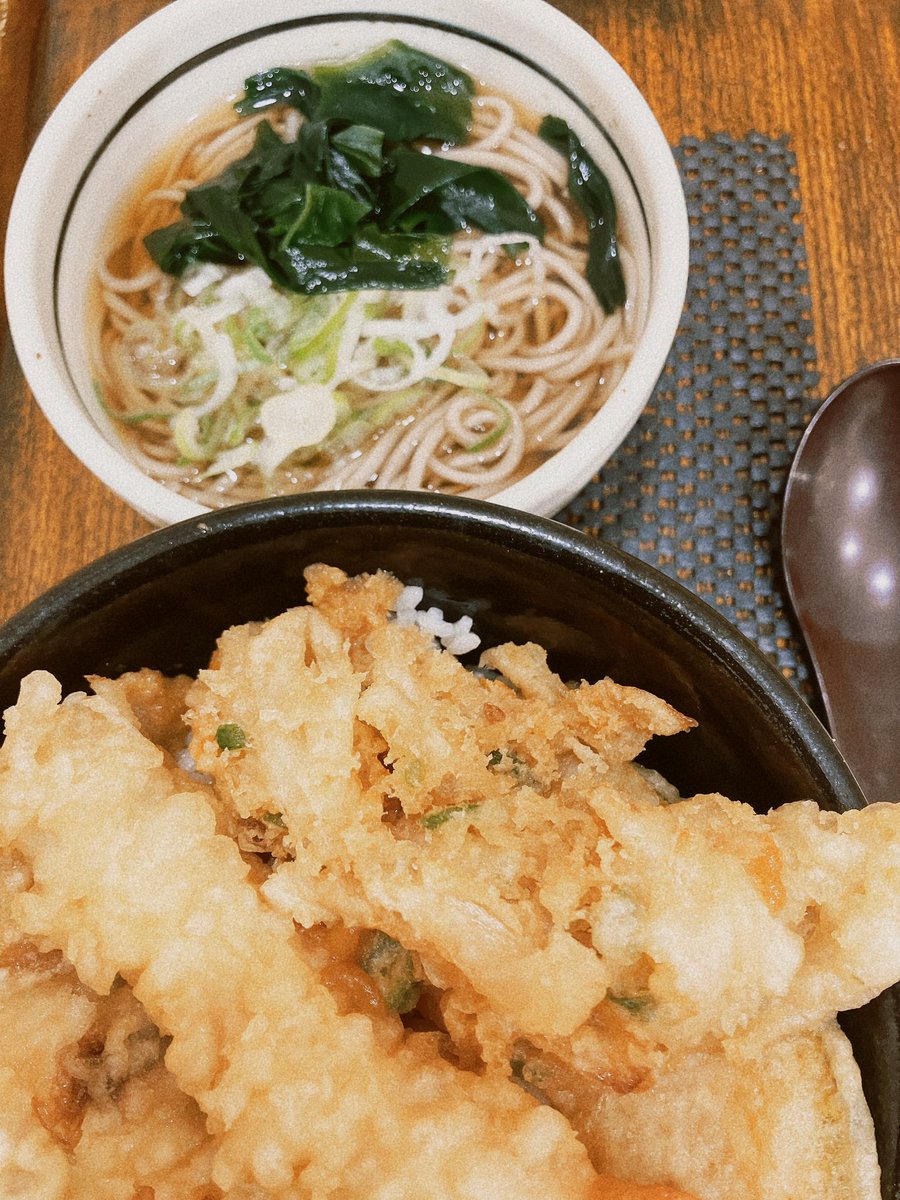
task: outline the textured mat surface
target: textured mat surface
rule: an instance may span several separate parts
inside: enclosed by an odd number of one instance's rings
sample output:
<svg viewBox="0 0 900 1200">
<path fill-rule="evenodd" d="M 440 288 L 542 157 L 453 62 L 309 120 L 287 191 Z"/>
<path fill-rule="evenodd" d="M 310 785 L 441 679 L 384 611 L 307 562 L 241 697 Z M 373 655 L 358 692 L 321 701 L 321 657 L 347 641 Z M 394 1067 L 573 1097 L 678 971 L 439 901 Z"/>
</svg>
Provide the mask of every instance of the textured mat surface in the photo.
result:
<svg viewBox="0 0 900 1200">
<path fill-rule="evenodd" d="M 814 699 L 810 667 L 787 605 L 779 562 L 778 536 L 782 494 L 790 462 L 809 417 L 820 402 L 796 162 L 787 141 L 753 134 L 740 141 L 723 134 L 706 140 L 684 139 L 674 150 L 685 188 L 691 231 L 690 272 L 685 308 L 677 337 L 651 402 L 626 441 L 598 475 L 558 517 L 592 535 L 601 537 L 676 578 L 726 615 L 753 640 L 808 699 Z"/>
</svg>

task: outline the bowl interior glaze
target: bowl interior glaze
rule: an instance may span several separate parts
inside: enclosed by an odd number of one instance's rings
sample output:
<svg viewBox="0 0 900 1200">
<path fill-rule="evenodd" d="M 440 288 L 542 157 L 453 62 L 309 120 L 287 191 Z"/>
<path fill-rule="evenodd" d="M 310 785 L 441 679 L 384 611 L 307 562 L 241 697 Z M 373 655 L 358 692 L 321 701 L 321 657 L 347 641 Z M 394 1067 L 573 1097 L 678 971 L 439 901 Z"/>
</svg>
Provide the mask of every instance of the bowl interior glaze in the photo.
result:
<svg viewBox="0 0 900 1200">
<path fill-rule="evenodd" d="M 218 634 L 231 624 L 269 617 L 305 600 L 303 568 L 321 560 L 355 573 L 385 567 L 407 582 L 422 582 L 428 601 L 442 606 L 451 619 L 469 612 L 484 643 L 533 640 L 548 648 L 551 666 L 565 677 L 594 679 L 609 674 L 619 682 L 648 688 L 700 722 L 696 730 L 651 744 L 644 758 L 686 793 L 719 791 L 763 811 L 793 799 L 812 798 L 833 811 L 861 807 L 863 798 L 826 732 L 799 697 L 751 643 L 708 605 L 640 561 L 552 521 L 530 517 L 496 505 L 429 495 L 343 492 L 239 506 L 157 531 L 83 569 L 39 599 L 0 629 L 0 705 L 14 704 L 21 676 L 38 667 L 55 672 L 67 690 L 80 689 L 85 674 L 116 674 L 148 665 L 168 672 L 195 671 L 207 661 Z M 876 1124 L 885 1200 L 898 1197 L 896 1164 L 900 1106 L 900 989 L 894 988 L 846 1020 Z"/>
</svg>

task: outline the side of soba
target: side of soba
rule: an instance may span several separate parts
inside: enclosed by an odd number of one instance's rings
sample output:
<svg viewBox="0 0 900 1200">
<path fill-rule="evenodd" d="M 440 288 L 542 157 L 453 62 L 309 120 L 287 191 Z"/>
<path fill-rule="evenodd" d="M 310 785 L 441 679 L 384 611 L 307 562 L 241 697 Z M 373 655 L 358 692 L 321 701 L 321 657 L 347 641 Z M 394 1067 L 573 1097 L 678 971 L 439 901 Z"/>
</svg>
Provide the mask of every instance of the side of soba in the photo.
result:
<svg viewBox="0 0 900 1200">
<path fill-rule="evenodd" d="M 109 231 L 110 254 L 98 270 L 89 316 L 93 346 L 92 369 L 98 398 L 139 465 L 168 486 L 207 505 L 320 489 L 360 487 L 430 489 L 484 498 L 517 480 L 559 450 L 600 409 L 623 373 L 646 314 L 633 251 L 620 235 L 616 250 L 625 283 L 625 302 L 605 312 L 587 279 L 588 221 L 567 192 L 567 158 L 537 134 L 539 117 L 522 111 L 506 97 L 480 90 L 473 100 L 470 137 L 463 145 L 415 143 L 436 156 L 498 172 L 510 181 L 541 221 L 544 236 L 463 228 L 452 237 L 446 282 L 435 288 L 376 288 L 304 295 L 280 289 L 260 266 L 204 264 L 178 278 L 152 263 L 142 239 L 175 219 L 190 189 L 216 177 L 251 151 L 260 125 L 266 121 L 285 144 L 295 140 L 306 118 L 284 103 L 241 119 L 226 105 L 190 127 L 151 170 Z"/>
</svg>

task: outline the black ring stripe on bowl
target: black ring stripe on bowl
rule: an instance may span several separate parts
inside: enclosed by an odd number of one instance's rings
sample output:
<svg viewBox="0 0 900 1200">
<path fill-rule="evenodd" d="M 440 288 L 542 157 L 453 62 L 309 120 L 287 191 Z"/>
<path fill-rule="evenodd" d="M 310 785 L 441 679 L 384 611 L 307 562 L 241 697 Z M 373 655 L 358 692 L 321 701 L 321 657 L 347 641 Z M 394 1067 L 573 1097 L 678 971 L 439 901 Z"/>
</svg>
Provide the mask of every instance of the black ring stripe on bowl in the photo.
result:
<svg viewBox="0 0 900 1200">
<path fill-rule="evenodd" d="M 344 13 L 295 18 L 271 24 L 228 39 L 192 57 L 172 70 L 135 100 L 104 137 L 92 154 L 74 187 L 61 224 L 54 260 L 54 321 L 60 345 L 64 346 L 59 316 L 58 287 L 61 258 L 69 224 L 80 195 L 95 165 L 123 127 L 158 94 L 175 81 L 198 67 L 237 46 L 291 29 L 342 22 L 382 22 L 431 28 L 482 44 L 507 55 L 546 79 L 568 98 L 605 139 L 621 164 L 638 204 L 649 243 L 649 226 L 642 198 L 626 159 L 607 129 L 598 118 L 568 86 L 550 71 L 520 52 L 491 37 L 444 22 L 426 18 L 373 11 L 365 13 Z M 66 370 L 75 391 L 71 372 L 66 361 Z"/>
</svg>

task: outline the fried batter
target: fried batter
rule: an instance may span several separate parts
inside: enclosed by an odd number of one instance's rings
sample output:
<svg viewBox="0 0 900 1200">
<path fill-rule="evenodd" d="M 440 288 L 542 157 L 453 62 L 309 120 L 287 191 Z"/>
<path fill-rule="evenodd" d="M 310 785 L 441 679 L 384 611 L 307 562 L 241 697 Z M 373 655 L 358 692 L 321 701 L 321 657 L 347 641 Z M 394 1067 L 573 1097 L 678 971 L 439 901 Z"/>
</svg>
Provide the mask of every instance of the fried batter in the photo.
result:
<svg viewBox="0 0 900 1200">
<path fill-rule="evenodd" d="M 686 798 L 634 761 L 651 737 L 685 734 L 693 723 L 658 698 L 611 681 L 564 683 L 535 644 L 489 648 L 476 671 L 466 668 L 422 627 L 394 617 L 403 586 L 385 572 L 352 578 L 323 565 L 307 572 L 310 603 L 269 621 L 227 630 L 196 681 L 139 671 L 62 700 L 54 678 L 38 672 L 25 679 L 0 758 L 0 1193 L 53 1200 L 496 1200 L 787 1200 L 811 1188 L 821 1200 L 876 1200 L 878 1185 L 872 1126 L 849 1049 L 832 1018 L 900 979 L 900 809 L 883 806 L 837 816 L 801 802 L 762 815 L 715 794 Z"/>
<path fill-rule="evenodd" d="M 51 677 L 35 673 L 24 682 L 19 704 L 9 712 L 0 773 L 0 816 L 4 837 L 30 860 L 35 886 L 17 897 L 16 916 L 23 928 L 62 949 L 85 983 L 102 993 L 121 975 L 170 1041 L 165 1063 L 183 1090 L 198 1100 L 217 1139 L 213 1179 L 223 1190 L 255 1185 L 273 1197 L 419 1197 L 424 1179 L 435 1197 L 588 1197 L 597 1180 L 585 1151 L 565 1119 L 502 1078 L 458 1071 L 431 1049 L 430 1035 L 411 1037 L 389 1053 L 366 1016 L 339 1015 L 331 997 L 300 954 L 291 922 L 265 908 L 232 841 L 215 832 L 213 814 L 200 793 L 175 792 L 159 751 L 107 700 L 76 696 L 59 705 L 59 687 Z M 103 842 L 107 852 L 99 857 L 85 852 Z"/>
<path fill-rule="evenodd" d="M 513 1040 L 524 1037 L 578 1067 L 634 1087 L 666 1054 L 764 1028 L 768 1036 L 866 1002 L 900 974 L 900 939 L 891 898 L 900 894 L 900 829 L 894 809 L 825 815 L 810 803 L 765 816 L 716 795 L 667 804 L 630 761 L 652 735 L 677 733 L 690 725 L 661 700 L 608 681 L 567 687 L 548 669 L 545 653 L 537 646 L 500 646 L 483 654 L 482 665 L 502 675 L 493 679 L 467 670 L 422 630 L 390 620 L 391 591 L 380 575 L 343 583 L 339 572 L 313 570 L 311 587 L 330 620 L 311 605 L 252 629 L 232 629 L 221 639 L 215 664 L 188 694 L 195 758 L 238 814 L 258 816 L 261 797 L 276 808 L 299 846 L 295 860 L 280 866 L 263 890 L 302 925 L 326 922 L 382 929 L 422 958 L 429 981 L 452 993 L 457 1020 L 469 1012 L 486 1061 L 509 1060 Z M 380 769 L 362 769 L 354 724 L 378 733 Z M 248 747 L 223 754 L 214 730 L 232 720 L 247 732 Z M 610 1036 L 609 1005 L 617 1006 L 627 1029 Z M 339 624 L 352 596 L 352 620 Z"/>
</svg>

